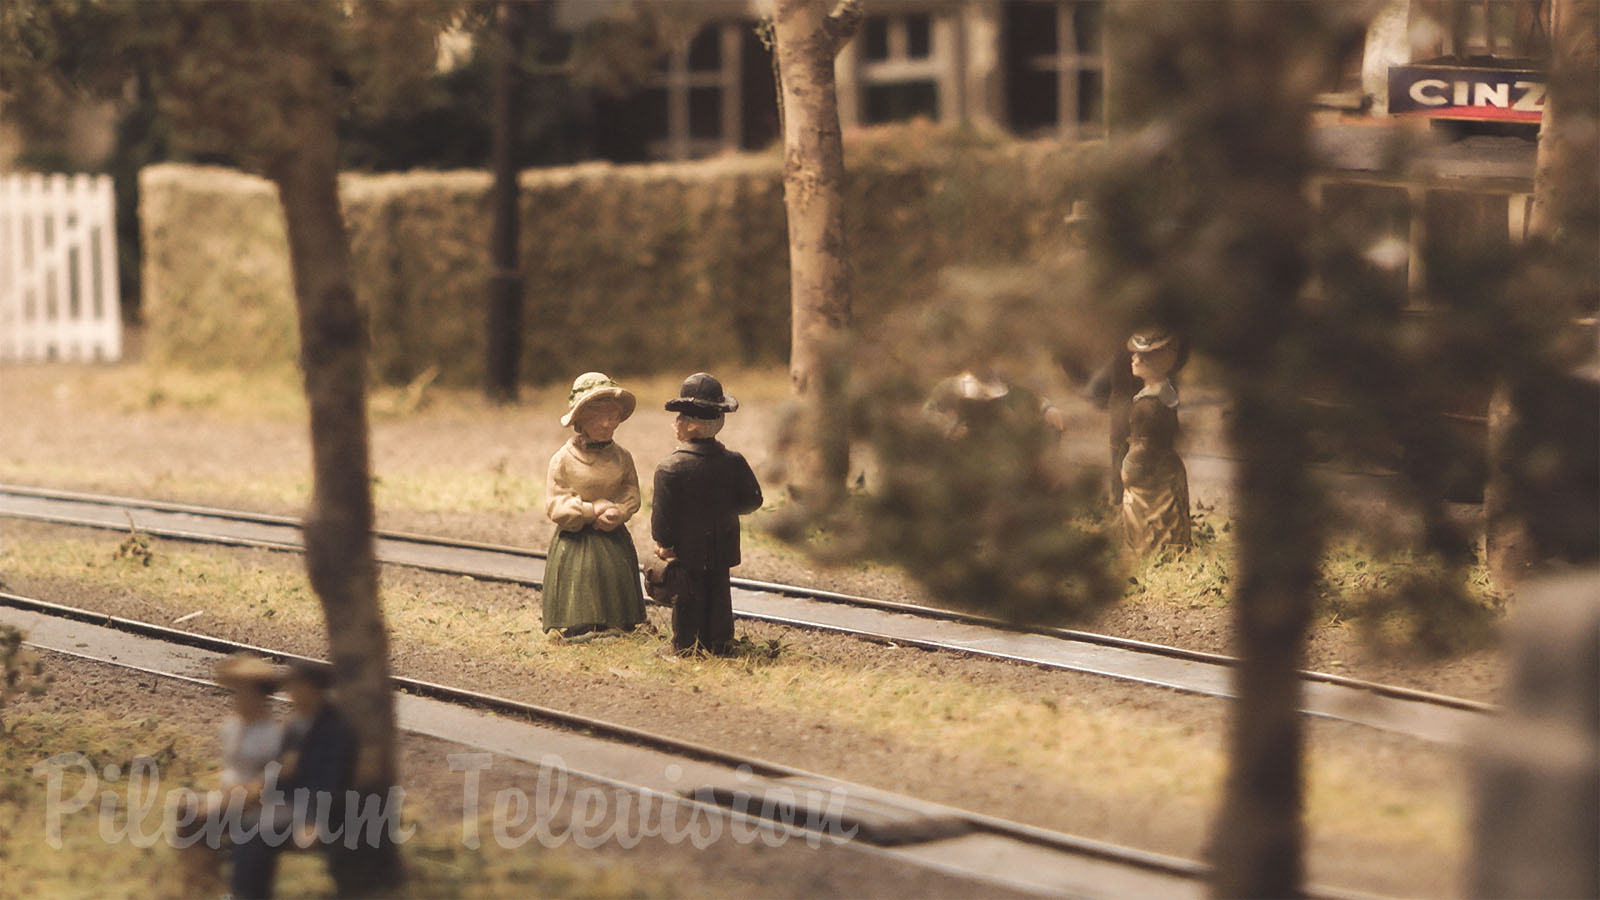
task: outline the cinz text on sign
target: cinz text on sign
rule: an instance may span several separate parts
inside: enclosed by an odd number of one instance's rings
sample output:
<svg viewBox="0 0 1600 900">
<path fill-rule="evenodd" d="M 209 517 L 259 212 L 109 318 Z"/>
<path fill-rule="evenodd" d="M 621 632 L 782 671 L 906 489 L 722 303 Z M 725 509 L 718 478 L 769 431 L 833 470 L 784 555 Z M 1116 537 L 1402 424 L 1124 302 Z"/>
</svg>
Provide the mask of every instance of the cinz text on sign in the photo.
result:
<svg viewBox="0 0 1600 900">
<path fill-rule="evenodd" d="M 1538 123 L 1541 117 L 1546 93 L 1545 73 L 1527 69 L 1481 68 L 1428 64 L 1390 67 L 1388 83 L 1388 109 L 1391 114 L 1415 115 L 1444 119 Z"/>
</svg>

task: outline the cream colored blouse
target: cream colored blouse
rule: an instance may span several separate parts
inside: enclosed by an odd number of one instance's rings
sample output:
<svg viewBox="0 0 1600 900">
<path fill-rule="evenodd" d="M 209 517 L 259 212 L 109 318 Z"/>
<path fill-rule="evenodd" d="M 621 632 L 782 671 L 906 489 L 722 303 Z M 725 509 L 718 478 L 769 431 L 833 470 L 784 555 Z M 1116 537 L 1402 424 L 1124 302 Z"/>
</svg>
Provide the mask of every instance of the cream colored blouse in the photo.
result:
<svg viewBox="0 0 1600 900">
<path fill-rule="evenodd" d="M 623 510 L 626 523 L 641 507 L 641 495 L 636 469 L 630 453 L 614 442 L 597 448 L 586 447 L 581 436 L 575 435 L 551 459 L 547 477 L 545 509 L 547 516 L 562 530 L 577 531 L 593 523 L 596 517 L 594 502 L 600 500 L 612 502 Z"/>
</svg>

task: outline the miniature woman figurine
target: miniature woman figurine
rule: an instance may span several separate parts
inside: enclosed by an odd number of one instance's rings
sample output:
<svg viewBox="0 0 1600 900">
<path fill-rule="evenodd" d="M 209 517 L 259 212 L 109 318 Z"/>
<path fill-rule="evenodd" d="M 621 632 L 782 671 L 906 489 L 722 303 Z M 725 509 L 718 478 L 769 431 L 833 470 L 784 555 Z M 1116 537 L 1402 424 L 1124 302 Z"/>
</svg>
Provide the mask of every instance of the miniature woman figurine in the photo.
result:
<svg viewBox="0 0 1600 900">
<path fill-rule="evenodd" d="M 1121 511 L 1125 539 L 1137 553 L 1149 553 L 1164 545 L 1187 546 L 1191 544 L 1187 472 L 1175 446 L 1178 432 L 1177 394 L 1168 377 L 1179 359 L 1174 336 L 1167 332 L 1138 332 L 1128 342 L 1133 376 L 1143 382 L 1143 389 L 1133 396 L 1128 413 L 1129 445 L 1121 466 L 1123 489 Z"/>
<path fill-rule="evenodd" d="M 563 637 L 574 638 L 607 628 L 631 629 L 646 620 L 636 550 L 625 524 L 642 506 L 636 469 L 630 453 L 613 442 L 614 430 L 635 411 L 636 397 L 602 373 L 592 372 L 579 376 L 569 393 L 569 409 L 560 422 L 576 433 L 552 458 L 548 470 L 545 511 L 558 527 L 548 553 L 543 594 L 543 629 L 559 629 Z"/>
</svg>

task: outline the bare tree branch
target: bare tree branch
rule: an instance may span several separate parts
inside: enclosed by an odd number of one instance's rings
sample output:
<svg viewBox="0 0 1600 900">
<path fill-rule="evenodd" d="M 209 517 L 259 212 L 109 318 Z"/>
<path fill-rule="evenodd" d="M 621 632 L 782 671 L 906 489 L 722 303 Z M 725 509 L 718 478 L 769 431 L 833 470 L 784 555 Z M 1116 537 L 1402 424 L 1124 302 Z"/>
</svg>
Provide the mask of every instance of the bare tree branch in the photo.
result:
<svg viewBox="0 0 1600 900">
<path fill-rule="evenodd" d="M 865 15 L 861 0 L 841 0 L 824 20 L 824 29 L 830 43 L 830 55 L 836 55 L 839 51 L 856 33 Z"/>
</svg>

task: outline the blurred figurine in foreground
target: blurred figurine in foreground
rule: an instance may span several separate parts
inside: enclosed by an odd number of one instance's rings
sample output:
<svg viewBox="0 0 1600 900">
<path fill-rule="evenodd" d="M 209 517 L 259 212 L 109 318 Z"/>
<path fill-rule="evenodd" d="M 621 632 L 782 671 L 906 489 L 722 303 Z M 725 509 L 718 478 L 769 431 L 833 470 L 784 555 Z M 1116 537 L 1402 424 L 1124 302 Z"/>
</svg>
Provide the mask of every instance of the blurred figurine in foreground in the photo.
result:
<svg viewBox="0 0 1600 900">
<path fill-rule="evenodd" d="M 220 734 L 222 768 L 217 789 L 195 798 L 192 806 L 178 811 L 176 836 L 185 844 L 182 870 L 186 895 L 221 894 L 225 885 L 220 878 L 221 848 L 230 828 L 253 828 L 259 819 L 261 796 L 268 764 L 277 760 L 283 744 L 283 726 L 270 712 L 269 699 L 284 675 L 283 670 L 256 656 L 240 652 L 224 659 L 216 667 L 216 681 L 231 691 L 233 712 L 223 721 Z M 206 840 L 208 829 L 222 839 Z"/>
<path fill-rule="evenodd" d="M 548 471 L 545 511 L 558 527 L 549 550 L 543 594 L 543 629 L 559 629 L 566 638 L 578 638 L 608 628 L 630 630 L 647 619 L 638 574 L 638 557 L 625 523 L 639 511 L 642 496 L 632 455 L 612 440 L 617 427 L 635 411 L 636 397 L 602 373 L 592 372 L 579 376 L 569 393 L 569 410 L 560 421 L 576 433 L 551 459 Z"/>
<path fill-rule="evenodd" d="M 1133 396 L 1128 413 L 1128 450 L 1121 462 L 1122 497 L 1121 505 L 1123 533 L 1129 545 L 1138 553 L 1149 553 L 1165 545 L 1188 547 L 1191 543 L 1187 473 L 1175 446 L 1178 432 L 1177 393 L 1168 377 L 1178 362 L 1179 353 L 1174 335 L 1161 330 L 1135 333 L 1128 342 L 1131 374 L 1142 382 L 1144 387 Z"/>
<path fill-rule="evenodd" d="M 674 423 L 679 447 L 660 463 L 655 473 L 652 530 L 656 556 L 667 563 L 661 598 L 673 604 L 673 647 L 680 655 L 700 649 L 719 655 L 728 653 L 734 636 L 729 570 L 741 562 L 739 516 L 756 511 L 764 500 L 752 468 L 739 453 L 728 450 L 716 438 L 728 413 L 738 410 L 738 401 L 725 393 L 719 380 L 704 372 L 687 377 L 678 397 L 665 404 L 668 411 L 679 413 Z"/>
<path fill-rule="evenodd" d="M 293 705 L 280 756 L 281 770 L 275 785 L 276 802 L 262 804 L 262 830 L 234 848 L 231 893 L 236 899 L 272 897 L 278 853 L 285 849 L 321 849 L 339 896 L 354 896 L 362 888 L 360 871 L 353 863 L 362 853 L 373 852 L 371 833 L 358 841 L 344 831 L 349 827 L 346 804 L 351 799 L 358 745 L 354 728 L 328 694 L 333 682 L 332 668 L 324 664 L 300 659 L 289 666 L 281 682 Z"/>
</svg>

